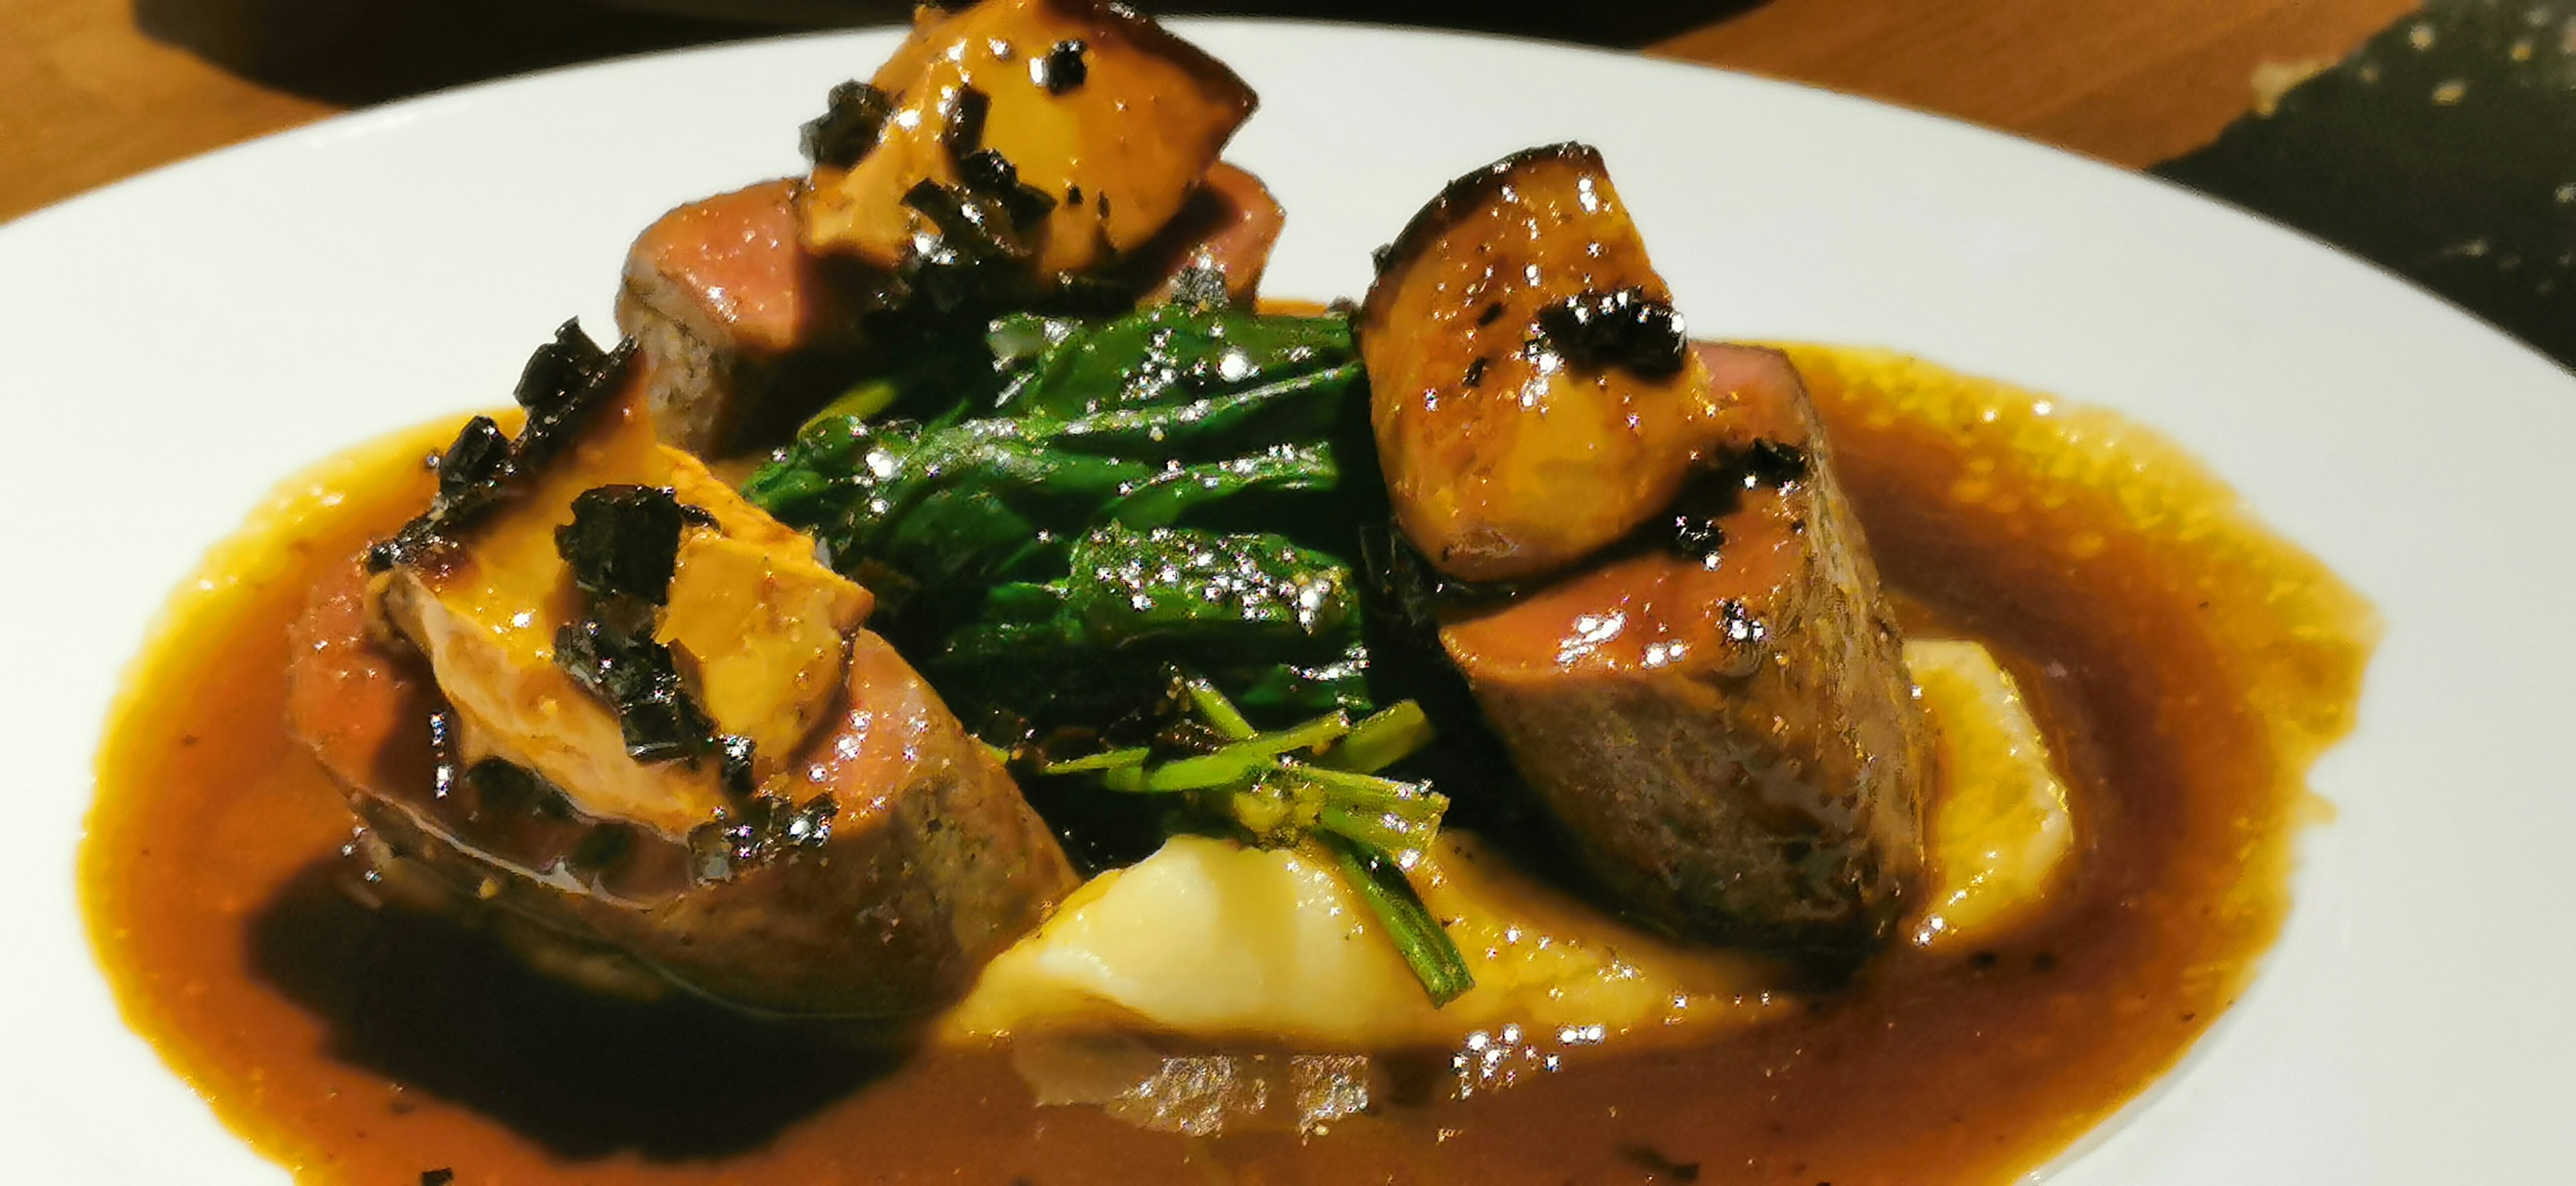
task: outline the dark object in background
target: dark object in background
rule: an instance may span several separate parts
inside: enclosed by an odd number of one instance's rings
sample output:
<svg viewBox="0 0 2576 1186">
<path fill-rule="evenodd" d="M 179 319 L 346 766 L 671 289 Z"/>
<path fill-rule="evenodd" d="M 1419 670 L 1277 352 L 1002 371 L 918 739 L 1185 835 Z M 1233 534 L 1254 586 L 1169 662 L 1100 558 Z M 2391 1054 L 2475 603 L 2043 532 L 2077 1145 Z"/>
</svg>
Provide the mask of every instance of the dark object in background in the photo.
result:
<svg viewBox="0 0 2576 1186">
<path fill-rule="evenodd" d="M 2433 0 L 2419 17 L 2387 28 L 2343 62 L 2287 93 L 2269 117 L 2248 114 L 2211 145 L 2155 168 L 2159 174 L 2279 220 L 2398 272 L 2576 368 L 2576 0 Z"/>
<path fill-rule="evenodd" d="M 1157 17 L 1195 14 L 1270 16 L 1474 30 L 1623 48 L 1636 48 L 1706 26 L 1718 20 L 1758 6 L 1762 0 L 1596 0 L 1590 3 L 1550 2 L 1546 0 L 1158 0 L 1141 5 Z"/>
<path fill-rule="evenodd" d="M 341 105 L 361 106 L 460 84 L 595 59 L 773 34 L 781 26 L 750 21 L 609 10 L 570 0 L 134 0 L 134 22 L 143 33 L 262 85 Z M 908 8 L 896 2 L 875 7 L 880 16 L 855 15 L 852 23 L 894 19 Z M 701 11 L 725 9 L 724 0 L 706 0 Z"/>
<path fill-rule="evenodd" d="M 748 38 L 804 29 L 902 23 L 913 9 L 908 0 L 134 0 L 135 23 L 143 32 L 263 85 L 339 104 L 362 105 L 488 78 L 613 56 Z M 1473 29 L 1624 47 L 1641 46 L 1755 6 L 1760 0 L 1626 0 L 1582 6 L 1519 0 L 1176 0 L 1137 5 L 1153 15 L 1224 14 L 1314 18 Z"/>
</svg>

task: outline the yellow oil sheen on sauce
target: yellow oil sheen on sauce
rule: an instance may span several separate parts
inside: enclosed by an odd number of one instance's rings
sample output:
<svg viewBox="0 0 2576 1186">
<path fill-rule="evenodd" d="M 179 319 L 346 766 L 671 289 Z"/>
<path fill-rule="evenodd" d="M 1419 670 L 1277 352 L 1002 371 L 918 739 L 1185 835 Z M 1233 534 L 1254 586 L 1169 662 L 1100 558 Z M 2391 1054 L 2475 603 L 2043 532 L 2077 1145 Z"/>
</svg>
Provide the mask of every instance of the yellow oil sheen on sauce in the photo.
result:
<svg viewBox="0 0 2576 1186">
<path fill-rule="evenodd" d="M 1852 1186 L 2007 1180 L 2047 1159 L 2170 1067 L 2240 993 L 2285 914 L 2293 833 L 2313 812 L 2303 775 L 2318 751 L 2348 730 L 2376 625 L 2367 607 L 2312 559 L 2267 533 L 2183 453 L 2139 425 L 1879 351 L 1794 346 L 1845 482 L 1908 629 L 1978 639 L 2004 660 L 2052 745 L 2078 827 L 2070 875 L 2011 941 L 1965 952 L 1898 947 L 1812 1009 L 1689 1044 L 1609 1042 L 1543 1059 L 1416 1060 L 1381 1104 L 1317 1137 L 1277 1130 L 1199 1139 L 1138 1130 L 1087 1107 L 1039 1108 L 1002 1049 L 927 1048 L 904 1060 L 687 1001 L 604 1002 L 527 972 L 485 936 L 363 904 L 343 798 L 284 726 L 286 632 L 316 574 L 408 517 L 430 490 L 422 459 L 453 434 L 451 421 L 357 448 L 289 482 L 176 596 L 151 647 L 133 666 L 102 750 L 82 874 L 91 935 L 128 1019 L 242 1137 L 309 1183 L 412 1183 L 443 1170 L 460 1186 L 923 1182 L 1029 1183 L 1523 1183 L 1677 1181 Z"/>
</svg>

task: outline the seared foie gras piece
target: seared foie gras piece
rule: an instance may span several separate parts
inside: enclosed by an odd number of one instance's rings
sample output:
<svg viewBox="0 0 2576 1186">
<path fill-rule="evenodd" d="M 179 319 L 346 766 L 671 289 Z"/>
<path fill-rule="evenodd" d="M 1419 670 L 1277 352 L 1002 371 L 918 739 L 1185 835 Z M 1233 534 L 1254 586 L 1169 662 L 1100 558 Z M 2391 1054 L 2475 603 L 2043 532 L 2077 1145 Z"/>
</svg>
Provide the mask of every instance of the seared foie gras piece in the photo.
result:
<svg viewBox="0 0 2576 1186">
<path fill-rule="evenodd" d="M 1652 532 L 1496 609 L 1446 623 L 1440 639 L 1524 776 L 1570 836 L 1591 872 L 1621 906 L 1679 932 L 1720 941 L 1838 955 L 1859 953 L 1888 933 L 1917 877 L 1921 859 L 1921 795 L 1931 758 L 1894 626 L 1864 542 L 1833 476 L 1830 455 L 1793 368 L 1774 351 L 1703 345 L 1695 350 L 1737 411 L 1735 444 L 1703 469 Z"/>
<path fill-rule="evenodd" d="M 1665 508 L 1726 430 L 1728 410 L 1684 340 L 1667 291 L 1595 151 L 1579 144 L 1529 150 L 1453 182 L 1412 220 L 1388 251 L 1356 324 L 1374 396 L 1371 419 L 1398 521 L 1418 549 L 1444 574 L 1471 581 L 1517 580 L 1555 571 L 1626 535 Z"/>
<path fill-rule="evenodd" d="M 734 813 L 681 839 L 588 812 L 572 794 L 500 762 L 474 762 L 452 731 L 447 746 L 433 748 L 433 715 L 446 706 L 419 659 L 387 648 L 369 628 L 365 572 L 354 563 L 321 589 L 296 631 L 290 707 L 295 728 L 349 794 L 384 855 L 435 876 L 460 912 L 500 909 L 557 940 L 555 966 L 597 966 L 596 952 L 610 952 L 685 988 L 752 1010 L 787 1015 L 897 1020 L 931 1012 L 963 994 L 982 965 L 1039 922 L 1078 881 L 1056 843 L 997 762 L 967 735 L 926 684 L 874 633 L 858 631 L 832 721 L 799 756 L 793 781 L 768 802 L 797 804 L 772 814 Z"/>
<path fill-rule="evenodd" d="M 665 489 L 703 520 L 683 525 L 653 639 L 690 663 L 695 699 L 718 733 L 753 741 L 755 784 L 776 773 L 828 713 L 846 663 L 847 641 L 871 607 L 867 591 L 815 561 L 811 543 L 749 504 L 689 455 L 657 444 L 640 385 L 631 375 L 539 469 L 517 475 L 504 504 L 418 561 L 388 565 L 377 582 L 378 603 L 388 627 L 425 655 L 461 723 L 501 758 L 579 795 L 587 810 L 681 836 L 729 804 L 716 760 L 635 761 L 626 721 L 556 658 L 564 634 L 592 616 L 557 537 L 586 491 L 617 488 Z"/>
<path fill-rule="evenodd" d="M 1227 67 L 1131 10 L 1107 0 L 986 0 L 951 14 L 924 7 L 923 21 L 863 90 L 846 88 L 809 141 L 816 167 L 801 202 L 805 243 L 814 251 L 847 254 L 891 274 L 917 259 L 922 239 L 996 239 L 959 248 L 998 247 L 1014 253 L 1035 281 L 1084 272 L 1146 244 L 1183 208 L 1257 98 Z"/>
<path fill-rule="evenodd" d="M 513 442 L 479 420 L 442 459 L 441 495 L 430 511 L 322 590 L 298 630 L 290 706 L 296 730 L 344 785 L 382 850 L 453 888 L 460 909 L 502 908 L 563 938 L 566 951 L 616 954 L 688 988 L 761 1012 L 893 1020 L 931 1011 L 959 995 L 982 963 L 1037 923 L 1076 880 L 1057 844 L 992 755 L 969 736 L 922 679 L 861 623 L 870 605 L 866 591 L 814 562 L 811 543 L 742 501 L 687 454 L 656 444 L 627 351 L 602 356 L 570 331 L 530 365 L 530 426 Z"/>
<path fill-rule="evenodd" d="M 629 251 L 616 310 L 621 331 L 638 342 L 646 360 L 652 411 L 664 441 L 702 456 L 731 455 L 784 436 L 800 417 L 828 398 L 862 343 L 861 322 L 870 300 L 864 285 L 854 289 L 830 282 L 823 264 L 801 248 L 794 202 L 795 180 L 776 180 L 678 207 L 647 228 Z"/>
</svg>

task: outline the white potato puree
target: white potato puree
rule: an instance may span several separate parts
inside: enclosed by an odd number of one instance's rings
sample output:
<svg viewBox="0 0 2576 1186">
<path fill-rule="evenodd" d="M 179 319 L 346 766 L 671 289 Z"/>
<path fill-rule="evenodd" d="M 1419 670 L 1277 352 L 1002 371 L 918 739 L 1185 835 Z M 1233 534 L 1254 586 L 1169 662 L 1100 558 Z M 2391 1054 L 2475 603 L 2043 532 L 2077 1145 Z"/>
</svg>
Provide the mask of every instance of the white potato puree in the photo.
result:
<svg viewBox="0 0 2576 1186">
<path fill-rule="evenodd" d="M 1444 832 L 1413 880 L 1468 962 L 1476 987 L 1436 1011 L 1376 922 L 1320 852 L 1248 849 L 1226 840 L 1180 835 L 1138 865 L 1100 875 L 1077 890 L 1045 925 L 995 959 L 947 1021 L 949 1037 L 971 1040 L 1044 1032 L 1135 1030 L 1199 1038 L 1245 1038 L 1336 1050 L 1455 1044 L 1468 1035 L 1511 1027 L 1579 1046 L 1641 1031 L 1749 1023 L 1797 1003 L 1771 986 L 1783 980 L 1767 961 L 1745 953 L 1676 942 L 1635 929 L 1528 877 L 1470 836 Z M 1939 803 L 1928 805 L 1932 836 L 1928 911 L 1914 922 L 1915 941 L 1948 948 L 2017 922 L 2072 845 L 2062 789 L 2015 690 L 1980 646 L 1947 641 L 1907 648 L 1939 730 L 1948 778 Z"/>
</svg>

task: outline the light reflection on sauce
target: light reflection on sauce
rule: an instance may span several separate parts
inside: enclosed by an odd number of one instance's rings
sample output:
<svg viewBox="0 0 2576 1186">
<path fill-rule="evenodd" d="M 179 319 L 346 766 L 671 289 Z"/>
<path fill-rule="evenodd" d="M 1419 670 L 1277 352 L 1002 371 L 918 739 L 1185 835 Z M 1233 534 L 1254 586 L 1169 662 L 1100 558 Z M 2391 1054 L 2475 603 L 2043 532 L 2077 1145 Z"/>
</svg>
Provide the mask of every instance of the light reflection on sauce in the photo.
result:
<svg viewBox="0 0 2576 1186">
<path fill-rule="evenodd" d="M 1197 1141 L 1132 1129 L 1089 1108 L 1037 1109 L 1003 1051 L 940 1050 L 894 1066 L 809 1034 L 754 1025 L 699 1004 L 599 1002 L 525 973 L 487 937 L 366 910 L 338 888 L 349 817 L 338 795 L 282 728 L 284 633 L 313 571 L 404 518 L 428 490 L 417 460 L 453 426 L 367 447 L 307 478 L 183 590 L 109 726 L 82 873 L 93 941 L 130 1020 L 241 1135 L 310 1182 L 405 1183 L 450 1168 L 457 1183 L 1031 1182 L 1563 1182 L 1670 1178 L 1838 1186 L 2008 1180 L 2063 1147 L 2170 1066 L 2234 998 L 2279 927 L 2306 763 L 2349 724 L 2373 629 L 2366 608 L 2311 561 L 2264 536 L 2182 455 L 2139 427 L 1875 353 L 1800 350 L 1841 470 L 1909 627 L 1979 638 L 2003 656 L 2055 748 L 2088 830 L 2073 876 L 2030 930 L 1961 959 L 1897 950 L 1825 1006 L 1691 1047 L 1629 1050 L 1581 1032 L 1490 1032 L 1452 1052 L 1384 1061 L 1396 1080 L 1385 1104 L 1314 1139 L 1273 1131 Z"/>
</svg>

